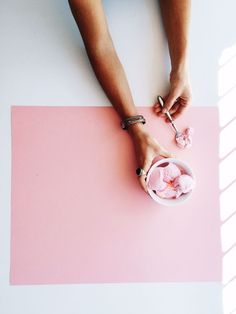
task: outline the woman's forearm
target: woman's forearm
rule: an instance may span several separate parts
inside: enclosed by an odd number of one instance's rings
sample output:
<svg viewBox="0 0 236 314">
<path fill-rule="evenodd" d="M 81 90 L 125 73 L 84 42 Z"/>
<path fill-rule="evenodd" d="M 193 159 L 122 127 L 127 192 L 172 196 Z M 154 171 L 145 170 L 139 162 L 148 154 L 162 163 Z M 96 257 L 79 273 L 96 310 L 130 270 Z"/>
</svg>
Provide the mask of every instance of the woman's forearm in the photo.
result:
<svg viewBox="0 0 236 314">
<path fill-rule="evenodd" d="M 108 29 L 102 6 L 101 1 L 87 0 L 69 0 L 70 7 L 79 29 L 91 64 L 98 80 L 107 96 L 119 115 L 121 119 L 137 114 L 137 110 L 135 106 L 123 67 L 117 55 L 110 35 Z"/>
<path fill-rule="evenodd" d="M 118 113 L 121 119 L 132 116 L 137 114 L 137 110 L 135 106 L 123 67 L 118 57 L 111 41 L 108 39 L 106 43 L 103 43 L 101 47 L 96 47 L 96 43 L 90 46 L 87 46 L 86 48 L 89 59 L 97 78 L 110 101 Z"/>
<path fill-rule="evenodd" d="M 160 4 L 162 17 L 167 37 L 170 56 L 171 62 L 172 72 L 178 72 L 185 71 L 187 66 L 188 37 L 188 33 L 190 16 L 190 12 L 191 0 L 160 0 Z"/>
</svg>

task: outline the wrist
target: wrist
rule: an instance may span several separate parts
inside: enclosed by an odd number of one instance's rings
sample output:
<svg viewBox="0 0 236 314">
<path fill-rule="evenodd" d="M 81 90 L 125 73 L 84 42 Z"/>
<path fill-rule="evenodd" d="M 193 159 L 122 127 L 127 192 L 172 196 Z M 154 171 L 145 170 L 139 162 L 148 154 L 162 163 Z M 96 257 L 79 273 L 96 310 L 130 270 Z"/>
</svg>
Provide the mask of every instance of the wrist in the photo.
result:
<svg viewBox="0 0 236 314">
<path fill-rule="evenodd" d="M 141 123 L 136 123 L 134 124 L 129 126 L 127 130 L 127 131 L 131 137 L 133 139 L 141 137 L 142 135 L 146 133 L 145 128 L 145 126 Z"/>
<path fill-rule="evenodd" d="M 174 75 L 187 75 L 188 73 L 188 65 L 187 60 L 186 58 L 182 58 L 184 59 L 180 60 L 177 62 L 173 64 L 172 64 L 171 69 L 171 73 L 172 77 Z"/>
<path fill-rule="evenodd" d="M 170 81 L 175 80 L 181 80 L 188 81 L 189 80 L 189 76 L 188 69 L 187 65 L 183 65 L 178 68 L 173 69 L 173 68 L 171 69 L 170 76 Z"/>
</svg>

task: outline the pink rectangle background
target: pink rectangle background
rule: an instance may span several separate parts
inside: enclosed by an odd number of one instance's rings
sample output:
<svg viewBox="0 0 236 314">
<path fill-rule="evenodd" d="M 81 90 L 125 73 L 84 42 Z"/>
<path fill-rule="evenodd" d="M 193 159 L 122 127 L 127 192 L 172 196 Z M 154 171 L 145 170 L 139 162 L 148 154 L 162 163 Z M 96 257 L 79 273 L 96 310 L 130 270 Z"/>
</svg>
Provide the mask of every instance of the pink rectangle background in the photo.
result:
<svg viewBox="0 0 236 314">
<path fill-rule="evenodd" d="M 131 140 L 128 134 L 120 128 L 118 116 L 112 107 L 76 107 L 12 106 L 12 171 L 11 212 L 11 260 L 10 283 L 14 285 L 23 284 L 119 283 L 128 282 L 162 282 L 215 281 L 221 280 L 221 259 L 218 172 L 218 138 L 219 132 L 217 108 L 205 107 L 192 107 L 177 122 L 180 129 L 190 125 L 195 129 L 193 149 L 182 151 L 173 144 L 173 133 L 169 125 L 153 114 L 151 108 L 145 107 L 139 108 L 139 112 L 147 118 L 147 128 L 159 142 L 178 157 L 190 164 L 194 171 L 197 179 L 197 186 L 191 198 L 184 204 L 169 208 L 158 205 L 139 187 L 135 172 L 137 166 Z"/>
</svg>

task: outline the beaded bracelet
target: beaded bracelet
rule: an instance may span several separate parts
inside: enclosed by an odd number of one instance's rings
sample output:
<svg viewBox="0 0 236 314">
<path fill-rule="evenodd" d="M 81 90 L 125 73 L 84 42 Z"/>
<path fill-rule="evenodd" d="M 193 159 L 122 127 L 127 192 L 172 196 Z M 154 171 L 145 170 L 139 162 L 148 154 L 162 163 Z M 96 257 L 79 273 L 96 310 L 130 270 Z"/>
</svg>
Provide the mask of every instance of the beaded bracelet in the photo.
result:
<svg viewBox="0 0 236 314">
<path fill-rule="evenodd" d="M 136 123 L 141 123 L 145 124 L 146 122 L 145 118 L 141 115 L 135 115 L 137 116 L 132 116 L 121 121 L 121 125 L 122 129 L 127 130 L 128 126 L 129 126 Z"/>
</svg>

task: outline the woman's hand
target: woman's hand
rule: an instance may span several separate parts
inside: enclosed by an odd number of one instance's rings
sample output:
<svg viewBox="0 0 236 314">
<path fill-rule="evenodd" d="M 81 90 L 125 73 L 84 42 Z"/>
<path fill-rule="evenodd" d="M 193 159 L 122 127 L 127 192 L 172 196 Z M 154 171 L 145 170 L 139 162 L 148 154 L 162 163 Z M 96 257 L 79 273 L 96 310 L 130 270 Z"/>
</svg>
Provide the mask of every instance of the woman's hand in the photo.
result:
<svg viewBox="0 0 236 314">
<path fill-rule="evenodd" d="M 155 138 L 152 137 L 149 133 L 144 130 L 144 126 L 142 124 L 138 123 L 129 127 L 128 131 L 131 136 L 134 145 L 138 167 L 142 168 L 146 172 L 148 171 L 155 157 L 161 156 L 166 157 L 173 157 L 171 154 L 166 151 L 163 147 L 159 145 Z M 142 175 L 139 177 L 139 181 L 141 185 L 145 192 L 147 192 L 146 184 L 145 179 L 146 175 Z"/>
<path fill-rule="evenodd" d="M 188 76 L 185 72 L 171 72 L 170 77 L 170 90 L 168 94 L 164 97 L 165 104 L 163 108 L 162 108 L 158 102 L 154 106 L 154 112 L 159 116 L 166 117 L 166 122 L 169 122 L 168 118 L 164 115 L 168 110 L 170 114 L 171 114 L 173 119 L 175 119 L 180 116 L 190 103 L 191 101 L 191 89 L 189 81 Z"/>
</svg>

